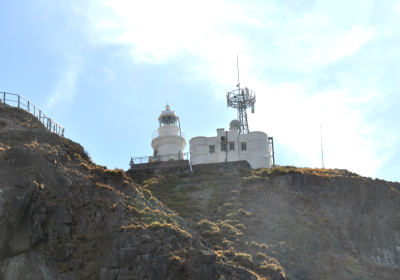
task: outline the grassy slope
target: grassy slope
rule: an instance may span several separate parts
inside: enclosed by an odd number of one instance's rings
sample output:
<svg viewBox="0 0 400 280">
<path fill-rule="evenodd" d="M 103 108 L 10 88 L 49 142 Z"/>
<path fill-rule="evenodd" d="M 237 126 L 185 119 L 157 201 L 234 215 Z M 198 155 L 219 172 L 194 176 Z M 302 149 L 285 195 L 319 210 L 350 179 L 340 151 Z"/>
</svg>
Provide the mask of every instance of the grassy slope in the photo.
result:
<svg viewBox="0 0 400 280">
<path fill-rule="evenodd" d="M 198 173 L 183 173 L 174 175 L 156 174 L 142 174 L 134 176 L 133 180 L 140 183 L 144 189 L 150 190 L 152 194 L 185 219 L 207 240 L 220 255 L 229 259 L 230 263 L 243 266 L 268 279 L 281 279 L 289 274 L 296 279 L 305 279 L 301 275 L 308 275 L 314 277 L 334 277 L 331 279 L 367 279 L 367 274 L 361 266 L 357 258 L 349 256 L 351 249 L 344 235 L 345 230 L 332 219 L 328 211 L 319 205 L 322 201 L 333 201 L 337 198 L 335 193 L 328 192 L 321 195 L 322 200 L 316 200 L 314 196 L 300 195 L 284 182 L 285 175 L 291 174 L 307 180 L 309 186 L 316 185 L 318 189 L 334 185 L 337 180 L 344 180 L 337 184 L 370 181 L 346 170 L 316 169 L 308 168 L 281 167 L 273 169 L 245 170 L 224 174 L 209 170 L 204 170 Z M 346 257 L 346 262 L 340 259 Z"/>
</svg>

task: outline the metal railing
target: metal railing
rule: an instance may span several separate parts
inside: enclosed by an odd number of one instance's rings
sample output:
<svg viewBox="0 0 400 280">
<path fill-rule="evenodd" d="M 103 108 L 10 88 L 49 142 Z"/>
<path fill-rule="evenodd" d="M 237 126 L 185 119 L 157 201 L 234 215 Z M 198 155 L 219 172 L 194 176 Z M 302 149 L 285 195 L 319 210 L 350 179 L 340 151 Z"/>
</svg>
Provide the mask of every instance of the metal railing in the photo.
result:
<svg viewBox="0 0 400 280">
<path fill-rule="evenodd" d="M 185 153 L 171 154 L 164 155 L 148 156 L 147 156 L 131 158 L 130 166 L 132 167 L 133 164 L 139 164 L 155 162 L 163 161 L 167 161 L 174 160 L 172 161 L 185 160 L 189 160 L 189 152 Z"/>
<path fill-rule="evenodd" d="M 175 129 L 171 129 L 169 134 L 169 132 L 167 132 L 162 134 L 162 136 L 166 136 L 171 135 L 183 137 L 185 140 L 185 135 L 184 131 L 178 128 L 180 130 L 176 131 Z M 152 133 L 152 140 L 160 136 L 158 129 L 156 130 Z"/>
<path fill-rule="evenodd" d="M 35 105 L 27 99 L 17 94 L 2 92 L 0 92 L 0 98 L 1 102 L 10 106 L 16 107 L 24 110 L 28 112 L 39 119 L 40 123 L 41 121 L 45 127 L 52 132 L 57 134 L 63 137 L 65 128 L 59 125 L 53 120 L 45 115 L 42 110 Z"/>
</svg>

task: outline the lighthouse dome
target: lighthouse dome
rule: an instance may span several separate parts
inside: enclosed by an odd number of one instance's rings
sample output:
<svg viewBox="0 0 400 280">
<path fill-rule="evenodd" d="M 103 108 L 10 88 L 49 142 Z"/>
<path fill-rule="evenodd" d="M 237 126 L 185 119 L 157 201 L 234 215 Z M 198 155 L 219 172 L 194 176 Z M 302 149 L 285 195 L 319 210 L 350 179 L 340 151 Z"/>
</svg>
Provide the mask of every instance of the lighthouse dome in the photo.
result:
<svg viewBox="0 0 400 280">
<path fill-rule="evenodd" d="M 170 110 L 170 106 L 168 105 L 166 105 L 166 110 L 162 111 L 158 119 L 160 123 L 160 126 L 169 125 L 179 126 L 178 121 L 179 123 L 179 118 L 175 112 L 175 111 Z"/>
</svg>

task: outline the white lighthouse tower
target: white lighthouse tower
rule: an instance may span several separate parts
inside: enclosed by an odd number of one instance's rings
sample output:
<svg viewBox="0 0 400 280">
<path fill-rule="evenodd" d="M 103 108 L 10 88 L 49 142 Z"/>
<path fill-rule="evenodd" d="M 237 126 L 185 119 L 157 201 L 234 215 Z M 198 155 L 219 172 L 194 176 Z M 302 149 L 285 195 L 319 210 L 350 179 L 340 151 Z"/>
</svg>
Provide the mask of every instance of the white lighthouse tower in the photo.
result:
<svg viewBox="0 0 400 280">
<path fill-rule="evenodd" d="M 151 145 L 154 151 L 154 155 L 153 160 L 158 161 L 178 160 L 183 159 L 183 156 L 186 145 L 185 134 L 180 128 L 180 124 L 179 117 L 176 115 L 175 111 L 171 111 L 169 105 L 166 105 L 166 110 L 162 111 L 162 112 L 158 119 L 159 123 L 159 128 L 153 132 Z"/>
</svg>

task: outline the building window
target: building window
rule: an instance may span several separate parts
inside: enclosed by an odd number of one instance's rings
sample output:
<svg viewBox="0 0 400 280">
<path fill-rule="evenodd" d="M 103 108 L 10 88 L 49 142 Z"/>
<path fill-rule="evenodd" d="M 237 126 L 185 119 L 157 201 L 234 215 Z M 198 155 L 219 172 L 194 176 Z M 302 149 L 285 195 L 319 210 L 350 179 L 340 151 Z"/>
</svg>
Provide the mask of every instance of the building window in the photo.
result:
<svg viewBox="0 0 400 280">
<path fill-rule="evenodd" d="M 221 143 L 221 151 L 226 151 L 227 150 L 226 143 Z"/>
<path fill-rule="evenodd" d="M 242 142 L 241 145 L 241 150 L 247 150 L 247 143 L 246 142 Z"/>
<path fill-rule="evenodd" d="M 209 152 L 210 154 L 215 153 L 215 146 L 214 145 L 210 145 L 209 148 Z"/>
<path fill-rule="evenodd" d="M 234 145 L 236 143 L 232 142 L 230 143 L 229 144 L 229 150 L 235 150 Z"/>
</svg>

